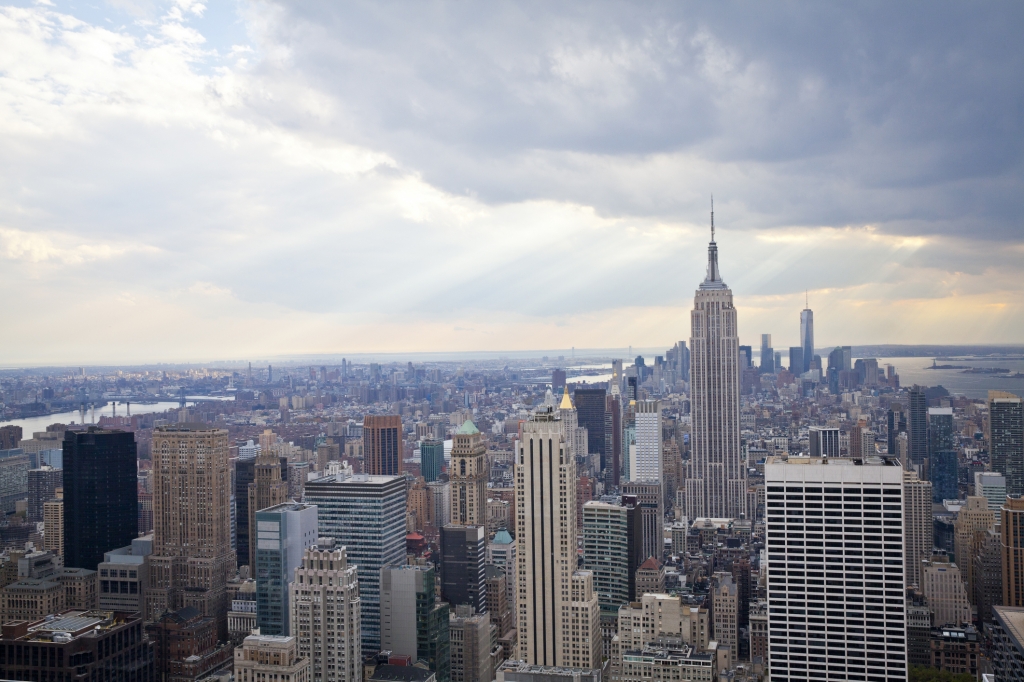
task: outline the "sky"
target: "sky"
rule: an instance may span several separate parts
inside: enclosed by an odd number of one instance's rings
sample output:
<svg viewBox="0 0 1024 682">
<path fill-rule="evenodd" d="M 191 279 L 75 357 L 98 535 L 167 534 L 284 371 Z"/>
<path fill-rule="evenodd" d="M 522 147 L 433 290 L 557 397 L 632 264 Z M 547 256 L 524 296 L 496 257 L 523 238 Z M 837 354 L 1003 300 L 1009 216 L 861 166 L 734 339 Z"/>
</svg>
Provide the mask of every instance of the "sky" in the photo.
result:
<svg viewBox="0 0 1024 682">
<path fill-rule="evenodd" d="M 771 333 L 776 349 L 798 344 L 800 311 L 807 299 L 815 314 L 817 344 L 1024 343 L 1024 10 L 1024 3 L 437 2 L 120 0 L 0 4 L 0 298 L 4 315 L 0 366 L 240 359 L 305 353 L 467 351 L 665 346 L 689 337 L 693 293 L 705 274 L 712 194 L 722 276 L 734 291 L 742 342 L 757 346 L 760 333 Z"/>
</svg>

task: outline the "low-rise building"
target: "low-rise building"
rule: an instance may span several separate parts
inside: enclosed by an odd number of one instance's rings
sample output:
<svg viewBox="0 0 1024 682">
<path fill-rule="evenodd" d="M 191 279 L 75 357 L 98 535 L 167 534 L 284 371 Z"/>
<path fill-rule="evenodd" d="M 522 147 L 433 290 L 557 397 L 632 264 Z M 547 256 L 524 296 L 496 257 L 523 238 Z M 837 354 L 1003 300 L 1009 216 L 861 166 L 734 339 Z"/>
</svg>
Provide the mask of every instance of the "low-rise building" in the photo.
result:
<svg viewBox="0 0 1024 682">
<path fill-rule="evenodd" d="M 981 652 L 981 645 L 977 630 L 972 625 L 963 627 L 946 627 L 933 629 L 931 635 L 931 667 L 954 674 L 968 674 L 977 679 L 979 659 Z"/>
<path fill-rule="evenodd" d="M 218 642 L 216 621 L 212 618 L 203 616 L 195 607 L 189 606 L 174 612 L 166 612 L 154 622 L 146 626 L 147 635 L 154 644 L 154 657 L 156 668 L 162 676 L 162 682 L 195 682 L 224 669 L 230 669 L 233 661 L 233 648 L 230 644 Z"/>
<path fill-rule="evenodd" d="M 496 682 L 602 682 L 602 669 L 593 669 L 569 668 L 549 666 L 532 665 L 520 660 L 506 660 L 496 671 Z"/>
<path fill-rule="evenodd" d="M 153 535 L 133 539 L 131 545 L 115 549 L 104 554 L 104 561 L 97 566 L 99 586 L 99 608 L 131 612 L 144 610 L 144 588 L 146 584 L 148 568 L 144 557 L 152 553 Z"/>
<path fill-rule="evenodd" d="M 621 682 L 678 682 L 683 679 L 689 682 L 713 682 L 716 678 L 716 657 L 711 653 L 698 653 L 691 647 L 681 645 L 677 647 L 647 647 L 641 650 L 623 652 L 620 677 Z"/>
<path fill-rule="evenodd" d="M 234 650 L 234 673 L 236 682 L 309 682 L 309 659 L 299 655 L 295 636 L 251 635 L 245 638 L 241 646 Z"/>
</svg>

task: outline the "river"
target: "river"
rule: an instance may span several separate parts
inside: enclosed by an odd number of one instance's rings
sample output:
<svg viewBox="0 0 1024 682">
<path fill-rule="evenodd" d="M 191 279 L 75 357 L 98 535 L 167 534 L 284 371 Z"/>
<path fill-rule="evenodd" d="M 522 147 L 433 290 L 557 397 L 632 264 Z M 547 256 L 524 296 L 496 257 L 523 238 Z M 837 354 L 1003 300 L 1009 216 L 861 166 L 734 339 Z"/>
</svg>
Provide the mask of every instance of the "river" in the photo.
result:
<svg viewBox="0 0 1024 682">
<path fill-rule="evenodd" d="M 0 422 L 0 426 L 13 425 L 22 426 L 23 438 L 31 438 L 32 433 L 45 431 L 46 427 L 55 423 L 69 424 L 82 422 L 81 413 L 77 410 Z M 132 415 L 164 412 L 170 409 L 178 409 L 180 404 L 178 400 L 170 401 L 165 400 L 150 404 L 136 403 L 131 403 L 130 410 Z M 95 422 L 102 416 L 125 416 L 129 407 L 120 401 L 111 401 L 102 408 L 97 407 L 95 411 Z M 187 404 L 193 405 L 199 401 L 212 400 L 232 400 L 234 397 L 214 396 L 187 396 Z M 85 416 L 85 423 L 93 423 L 93 411 L 87 410 Z"/>
</svg>

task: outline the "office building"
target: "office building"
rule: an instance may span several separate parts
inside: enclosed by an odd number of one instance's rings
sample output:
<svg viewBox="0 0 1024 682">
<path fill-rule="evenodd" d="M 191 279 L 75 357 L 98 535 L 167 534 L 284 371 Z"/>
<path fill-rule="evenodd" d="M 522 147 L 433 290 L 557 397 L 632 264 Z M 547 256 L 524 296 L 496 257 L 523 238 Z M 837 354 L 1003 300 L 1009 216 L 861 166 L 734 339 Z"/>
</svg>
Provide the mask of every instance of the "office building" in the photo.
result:
<svg viewBox="0 0 1024 682">
<path fill-rule="evenodd" d="M 296 637 L 259 634 L 249 636 L 244 639 L 241 646 L 234 649 L 234 681 L 239 682 L 310 682 L 310 660 L 299 653 Z"/>
<path fill-rule="evenodd" d="M 739 590 L 731 575 L 723 572 L 717 572 L 713 575 L 711 600 L 712 634 L 720 647 L 728 646 L 730 650 L 730 656 L 734 658 L 738 657 L 739 631 Z"/>
<path fill-rule="evenodd" d="M 771 334 L 761 334 L 760 359 L 760 364 L 759 369 L 761 373 L 772 374 L 776 372 L 775 359 L 775 353 L 772 345 Z"/>
<path fill-rule="evenodd" d="M 7 514 L 16 513 L 18 502 L 26 500 L 28 496 L 28 472 L 30 468 L 30 461 L 29 456 L 20 453 L 19 449 L 8 452 L 14 453 L 0 459 L 0 510 Z"/>
<path fill-rule="evenodd" d="M 0 428 L 0 450 L 11 450 L 19 447 L 23 434 L 23 430 L 21 426 L 15 425 L 5 425 Z"/>
<path fill-rule="evenodd" d="M 257 586 L 257 626 L 263 635 L 284 635 L 290 632 L 289 586 L 296 570 L 300 567 L 307 549 L 315 544 L 318 536 L 317 507 L 305 504 L 289 502 L 257 511 L 254 519 L 256 531 L 256 552 L 254 570 Z"/>
<path fill-rule="evenodd" d="M 319 538 L 316 545 L 304 551 L 301 568 L 296 569 L 291 587 L 291 635 L 296 638 L 300 656 L 310 661 L 310 682 L 358 682 L 361 678 L 362 645 L 361 638 L 361 604 L 356 566 L 348 564 L 346 548 L 337 545 L 332 538 Z"/>
<path fill-rule="evenodd" d="M 857 460 L 842 458 L 789 460 L 784 457 L 769 457 L 764 467 L 767 498 L 767 537 L 770 661 L 772 679 L 803 680 L 822 670 L 827 661 L 830 680 L 906 679 L 907 659 L 903 557 L 903 471 L 897 459 L 884 457 Z M 833 555 L 840 548 L 845 552 L 845 563 L 826 562 L 826 551 Z M 863 637 L 871 637 L 875 647 L 869 654 L 862 647 Z M 889 512 L 888 518 L 870 508 L 876 506 Z M 839 503 L 844 504 L 843 517 L 833 510 Z M 826 577 L 831 590 L 826 597 Z M 785 576 L 803 574 L 792 580 Z"/>
<path fill-rule="evenodd" d="M 137 614 L 72 610 L 47 615 L 51 618 L 5 623 L 0 636 L 0 677 L 7 680 L 122 680 L 126 682 L 152 682 L 156 680 L 152 643 L 144 638 L 141 619 Z"/>
<path fill-rule="evenodd" d="M 993 606 L 993 622 L 986 624 L 986 633 L 992 638 L 991 659 L 994 678 L 1000 682 L 1024 682 L 1024 606 Z"/>
<path fill-rule="evenodd" d="M 765 599 L 750 603 L 748 615 L 749 649 L 750 660 L 765 662 L 768 657 L 768 606 Z"/>
<path fill-rule="evenodd" d="M 908 587 L 922 585 L 922 562 L 931 558 L 933 547 L 932 483 L 921 480 L 916 472 L 906 471 L 904 475 L 904 514 L 905 544 L 904 548 L 906 583 Z"/>
<path fill-rule="evenodd" d="M 719 657 L 714 653 L 699 653 L 690 646 L 660 643 L 656 646 L 623 652 L 621 665 L 615 678 L 623 682 L 667 682 L 671 680 L 685 680 L 689 682 L 713 682 L 718 679 Z"/>
<path fill-rule="evenodd" d="M 706 651 L 711 640 L 711 627 L 708 609 L 702 606 L 684 604 L 679 596 L 672 596 L 665 594 L 645 594 L 619 608 L 618 645 L 620 652 L 640 649 L 661 639 L 678 639 L 700 651 Z"/>
<path fill-rule="evenodd" d="M 99 576 L 98 609 L 103 610 L 130 613 L 145 612 L 144 589 L 149 578 L 145 558 L 152 552 L 153 544 L 152 535 L 134 539 L 131 545 L 106 552 L 103 561 L 98 566 L 97 572 Z"/>
<path fill-rule="evenodd" d="M 719 274 L 717 246 L 715 242 L 712 213 L 712 240 L 709 245 L 707 276 L 695 294 L 694 308 L 691 314 L 691 394 L 692 444 L 689 470 L 686 485 L 686 514 L 688 518 L 707 517 L 745 518 L 747 495 L 746 471 L 743 466 L 740 440 L 739 407 L 738 328 L 732 293 Z M 762 357 L 762 369 L 765 365 L 770 352 Z"/>
<path fill-rule="evenodd" d="M 566 438 L 566 446 L 571 456 L 585 459 L 588 454 L 589 442 L 587 429 L 579 425 L 578 414 L 567 389 L 564 390 L 557 414 L 563 423 L 563 428 Z M 608 415 L 606 409 L 606 428 Z"/>
<path fill-rule="evenodd" d="M 388 651 L 397 656 L 408 656 L 411 660 L 424 662 L 437 676 L 438 682 L 447 682 L 451 676 L 449 614 L 448 604 L 436 600 L 435 573 L 433 566 L 402 565 L 383 567 L 380 572 L 380 614 L 381 650 Z"/>
<path fill-rule="evenodd" d="M 194 607 L 199 615 L 214 620 L 217 638 L 226 641 L 228 601 L 225 584 L 235 571 L 236 564 L 230 536 L 230 480 L 228 432 L 205 424 L 180 423 L 154 428 L 152 444 L 155 525 L 153 553 L 146 558 L 150 582 L 145 595 L 147 621 L 153 621 L 165 613 L 178 611 L 186 607 Z M 114 547 L 130 544 L 130 539 Z"/>
<path fill-rule="evenodd" d="M 840 446 L 840 429 L 836 428 L 815 426 L 809 428 L 809 453 L 812 458 L 823 457 L 838 457 L 841 455 Z"/>
<path fill-rule="evenodd" d="M 973 592 L 970 598 L 973 605 L 976 609 L 978 623 L 986 623 L 991 620 L 992 612 L 992 606 L 1002 603 L 1002 549 L 999 531 L 990 528 L 985 534 L 974 550 L 972 559 L 974 581 Z"/>
<path fill-rule="evenodd" d="M 520 658 L 533 665 L 597 668 L 600 664 L 601 648 L 598 599 L 593 590 L 593 577 L 590 572 L 576 572 L 577 525 L 576 520 L 576 461 L 567 454 L 561 420 L 549 409 L 536 412 L 522 425 L 516 460 L 516 497 L 517 519 L 518 638 Z M 572 622 L 592 623 L 586 634 L 590 641 L 585 641 L 581 630 L 571 631 Z M 597 658 L 588 665 L 570 663 L 583 659 L 582 650 Z M 583 422 L 578 391 L 576 404 Z M 602 396 L 600 403 L 602 412 L 605 404 Z"/>
<path fill-rule="evenodd" d="M 577 669 L 562 667 L 535 665 L 519 660 L 508 660 L 501 664 L 497 669 L 495 678 L 497 682 L 602 682 L 602 671 L 600 667 L 592 669 Z"/>
<path fill-rule="evenodd" d="M 319 537 L 332 537 L 338 545 L 346 548 L 348 561 L 357 566 L 361 601 L 363 653 L 368 656 L 381 650 L 380 633 L 380 570 L 384 567 L 405 562 L 406 483 L 404 477 L 336 474 L 307 481 L 304 502 L 318 506 Z"/>
<path fill-rule="evenodd" d="M 458 606 L 449 616 L 449 626 L 451 649 L 451 682 L 489 682 L 493 679 L 491 650 L 492 632 L 494 628 L 487 615 L 475 614 L 471 606 Z"/>
<path fill-rule="evenodd" d="M 553 395 L 557 395 L 565 390 L 566 386 L 566 371 L 563 369 L 556 369 L 558 368 L 552 370 L 551 390 Z"/>
<path fill-rule="evenodd" d="M 900 434 L 906 434 L 907 430 L 906 416 L 901 405 L 893 403 L 887 413 L 887 453 L 894 456 L 898 455 L 896 443 Z"/>
<path fill-rule="evenodd" d="M 27 520 L 31 522 L 44 521 L 43 504 L 56 496 L 57 489 L 63 487 L 63 470 L 47 466 L 43 466 L 37 469 L 30 469 L 27 474 L 28 498 Z"/>
<path fill-rule="evenodd" d="M 592 454 L 596 453 L 600 455 L 600 460 L 602 471 L 606 466 L 606 447 L 605 430 L 606 392 L 602 389 L 576 389 L 573 395 L 573 401 L 577 413 L 578 425 L 587 431 L 587 453 Z M 578 455 L 582 453 L 574 453 Z"/>
<path fill-rule="evenodd" d="M 51 552 L 59 556 L 63 556 L 64 546 L 64 504 L 63 499 L 50 499 L 43 504 L 44 524 L 44 534 L 43 549 Z"/>
<path fill-rule="evenodd" d="M 990 458 L 993 471 L 1004 475 L 1006 479 L 1007 495 L 1016 497 L 1024 494 L 1024 401 L 1015 394 L 999 391 L 989 391 L 989 402 Z"/>
<path fill-rule="evenodd" d="M 397 415 L 385 415 L 381 416 L 365 415 L 363 425 L 363 433 L 365 468 L 367 474 L 378 476 L 401 475 L 403 463 L 403 445 L 401 417 Z"/>
<path fill-rule="evenodd" d="M 666 573 L 665 568 L 662 562 L 652 556 L 645 560 L 636 571 L 635 582 L 635 592 L 640 595 L 647 594 L 660 594 L 665 592 L 666 582 Z"/>
<path fill-rule="evenodd" d="M 427 439 L 420 443 L 421 469 L 421 473 L 427 483 L 438 481 L 445 463 L 444 450 L 444 442 L 440 440 Z"/>
<path fill-rule="evenodd" d="M 1002 522 L 1001 527 L 1003 593 L 1002 604 L 1006 606 L 1024 607 L 1024 497 L 1007 497 L 1001 511 Z"/>
<path fill-rule="evenodd" d="M 487 532 L 483 526 L 448 525 L 441 528 L 440 537 L 441 565 L 441 598 L 453 606 L 462 605 L 470 606 L 477 614 L 486 611 L 486 584 L 485 573 Z"/>
<path fill-rule="evenodd" d="M 929 477 L 933 484 L 934 501 L 941 503 L 943 499 L 959 499 L 958 478 L 958 466 L 952 408 L 932 407 L 928 409 L 929 445 Z"/>
<path fill-rule="evenodd" d="M 138 535 L 137 492 L 137 454 L 134 433 L 99 429 L 91 427 L 86 431 L 67 431 L 63 442 L 64 536 L 64 561 L 66 566 L 95 570 L 106 552 L 129 544 Z"/>
<path fill-rule="evenodd" d="M 496 635 L 502 648 L 499 657 L 504 658 L 514 654 L 514 646 L 516 635 L 514 611 L 509 602 L 509 594 L 507 586 L 510 578 L 503 569 L 488 563 L 485 567 L 485 573 L 487 597 L 487 614 L 491 622 L 496 628 Z"/>
<path fill-rule="evenodd" d="M 813 314 L 812 310 L 807 307 L 801 312 L 800 319 L 800 335 L 802 351 L 802 369 L 801 373 L 809 371 L 814 360 L 814 333 Z"/>
<path fill-rule="evenodd" d="M 450 523 L 465 526 L 486 526 L 486 510 L 488 467 L 486 457 L 486 446 L 482 435 L 471 420 L 466 420 L 453 436 L 449 473 L 452 499 L 452 514 Z"/>
<path fill-rule="evenodd" d="M 910 390 L 908 394 L 907 426 L 908 444 L 908 455 L 911 466 L 923 466 L 928 456 L 929 444 L 927 401 L 923 388 L 915 385 Z"/>
<path fill-rule="evenodd" d="M 635 403 L 635 446 L 630 453 L 630 482 L 655 482 L 662 481 L 665 471 L 663 456 L 662 416 L 659 402 L 655 400 L 640 400 Z"/>
<path fill-rule="evenodd" d="M 289 499 L 288 467 L 287 458 L 279 457 L 270 447 L 256 457 L 253 463 L 253 480 L 246 488 L 247 503 L 245 506 L 248 517 L 247 526 L 247 543 L 249 551 L 248 565 L 253 568 L 256 564 L 257 543 L 252 541 L 256 532 L 255 519 L 258 511 L 285 503 Z M 265 634 L 280 634 L 275 632 L 268 632 Z"/>
<path fill-rule="evenodd" d="M 976 496 L 969 496 L 958 512 L 954 522 L 955 560 L 967 585 L 967 594 L 973 594 L 974 581 L 972 556 L 973 550 L 981 540 L 986 532 L 995 526 L 994 515 L 988 507 L 988 502 L 984 497 Z"/>
<path fill-rule="evenodd" d="M 498 530 L 492 540 L 487 544 L 486 555 L 487 564 L 493 565 L 502 569 L 505 574 L 508 606 L 514 617 L 513 627 L 517 627 L 515 618 L 517 613 L 517 590 L 518 582 L 516 578 L 517 571 L 516 544 L 508 530 Z"/>
<path fill-rule="evenodd" d="M 623 498 L 629 498 L 636 501 L 632 504 L 640 509 L 642 535 L 641 544 L 641 554 L 638 559 L 641 564 L 649 557 L 662 558 L 664 550 L 664 501 L 663 488 L 660 482 L 631 482 L 623 484 L 622 489 Z"/>
<path fill-rule="evenodd" d="M 993 512 L 995 525 L 999 526 L 1001 522 L 1001 509 L 1006 499 L 1006 479 L 1002 474 L 990 472 L 976 472 L 974 475 L 975 495 L 985 497 L 988 502 L 988 508 Z"/>
<path fill-rule="evenodd" d="M 931 559 L 923 562 L 922 577 L 922 589 L 932 614 L 932 623 L 935 627 L 963 625 L 971 623 L 971 606 L 968 599 L 962 572 L 958 566 L 949 562 L 948 555 L 934 555 Z"/>
<path fill-rule="evenodd" d="M 257 610 L 256 593 L 256 583 L 252 579 L 241 582 L 232 596 L 231 606 L 227 616 L 229 637 L 232 644 L 237 647 L 246 636 L 250 635 L 256 627 Z"/>
</svg>

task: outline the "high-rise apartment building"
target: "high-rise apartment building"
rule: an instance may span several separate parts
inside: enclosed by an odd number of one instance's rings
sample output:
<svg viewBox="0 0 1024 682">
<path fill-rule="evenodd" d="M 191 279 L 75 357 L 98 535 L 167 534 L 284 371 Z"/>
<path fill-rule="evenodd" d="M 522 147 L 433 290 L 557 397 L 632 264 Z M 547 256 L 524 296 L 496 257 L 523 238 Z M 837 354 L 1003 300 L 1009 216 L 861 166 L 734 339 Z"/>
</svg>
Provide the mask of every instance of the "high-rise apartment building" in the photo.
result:
<svg viewBox="0 0 1024 682">
<path fill-rule="evenodd" d="M 311 505 L 289 502 L 259 510 L 255 515 L 256 539 L 256 555 L 253 567 L 257 585 L 257 625 L 263 635 L 287 635 L 290 630 L 289 586 L 296 570 L 300 567 L 306 550 L 315 544 L 318 536 L 317 508 Z"/>
<path fill-rule="evenodd" d="M 43 508 L 44 518 L 44 536 L 43 549 L 62 557 L 64 550 L 64 499 L 56 498 L 44 502 Z"/>
<path fill-rule="evenodd" d="M 800 333 L 802 352 L 803 373 L 809 371 L 814 359 L 814 333 L 813 314 L 812 310 L 808 307 L 801 312 L 800 319 Z"/>
<path fill-rule="evenodd" d="M 1014 607 L 1024 607 L 1024 497 L 1007 497 L 1001 511 L 1002 522 L 1001 527 L 1003 594 L 1002 605 Z"/>
<path fill-rule="evenodd" d="M 445 462 L 444 451 L 444 442 L 441 440 L 427 439 L 420 443 L 421 469 L 421 473 L 427 483 L 438 481 Z"/>
<path fill-rule="evenodd" d="M 37 469 L 28 470 L 27 480 L 28 484 L 28 499 L 27 520 L 31 522 L 43 521 L 43 504 L 47 501 L 54 498 L 57 489 L 63 487 L 63 470 L 45 465 Z"/>
<path fill-rule="evenodd" d="M 227 581 L 236 568 L 230 535 L 230 480 L 228 431 L 205 425 L 182 423 L 155 428 L 151 444 L 154 487 L 154 550 L 147 560 L 150 582 L 145 595 L 147 621 L 155 620 L 165 613 L 177 611 L 185 607 L 194 607 L 201 616 L 213 619 L 218 638 L 227 640 L 226 615 L 229 607 L 226 590 Z M 132 543 L 130 539 L 116 547 Z"/>
<path fill-rule="evenodd" d="M 1006 479 L 1007 495 L 1016 496 L 1024 495 L 1024 400 L 1015 394 L 999 391 L 989 391 L 989 402 L 990 459 L 993 471 L 1003 474 Z"/>
<path fill-rule="evenodd" d="M 338 545 L 346 547 L 348 560 L 358 567 L 359 585 L 361 600 L 363 653 L 369 655 L 380 651 L 380 572 L 383 567 L 405 562 L 406 481 L 401 476 L 373 476 L 366 474 L 348 475 L 341 473 L 307 481 L 304 502 L 318 506 L 319 537 L 332 537 Z"/>
<path fill-rule="evenodd" d="M 310 661 L 310 682 L 359 682 L 362 677 L 361 606 L 356 566 L 348 564 L 346 548 L 337 545 L 333 538 L 319 538 L 316 545 L 305 550 L 300 567 L 295 570 L 290 589 L 290 605 L 291 611 L 290 634 L 296 638 L 299 654 Z"/>
<path fill-rule="evenodd" d="M 249 565 L 255 568 L 258 543 L 252 541 L 256 534 L 255 520 L 258 511 L 283 504 L 289 499 L 287 476 L 283 474 L 287 469 L 287 461 L 268 449 L 257 456 L 254 462 L 254 479 L 246 488 L 249 537 Z M 268 632 L 264 634 L 281 634 L 277 632 Z"/>
<path fill-rule="evenodd" d="M 907 657 L 903 555 L 903 471 L 897 459 L 884 457 L 857 460 L 842 458 L 788 460 L 784 457 L 769 457 L 765 465 L 769 622 L 769 664 L 773 680 L 835 679 L 840 680 L 907 679 Z M 831 561 L 843 551 L 844 563 Z"/>
<path fill-rule="evenodd" d="M 365 415 L 363 425 L 363 434 L 365 465 L 365 472 L 371 475 L 385 476 L 398 475 L 402 473 L 403 458 L 403 445 L 401 417 L 397 415 Z"/>
<path fill-rule="evenodd" d="M 522 424 L 516 457 L 517 558 L 519 658 L 535 665 L 595 668 L 600 666 L 600 636 L 598 599 L 593 590 L 592 573 L 576 571 L 577 526 L 576 521 L 576 461 L 567 451 L 562 424 L 554 412 L 549 409 L 534 413 L 529 421 Z M 594 623 L 585 635 L 592 639 L 585 643 L 583 632 L 571 630 L 573 621 Z M 597 659 L 574 666 L 572 661 L 581 659 L 580 650 L 590 650 Z M 600 405 L 603 413 L 605 403 L 602 394 Z"/>
<path fill-rule="evenodd" d="M 629 549 L 628 510 L 625 506 L 594 501 L 583 504 L 583 567 L 593 574 L 594 589 L 597 594 L 602 617 L 617 619 L 618 610 L 621 605 L 630 601 Z"/>
<path fill-rule="evenodd" d="M 466 420 L 454 435 L 449 470 L 452 499 L 452 514 L 450 523 L 465 526 L 486 526 L 486 511 L 488 467 L 486 459 L 486 447 L 483 436 L 471 420 Z"/>
<path fill-rule="evenodd" d="M 573 396 L 573 400 L 577 413 L 578 425 L 587 430 L 587 445 L 589 454 L 599 453 L 602 471 L 606 466 L 606 449 L 605 428 L 606 392 L 602 389 L 576 389 Z M 573 453 L 578 455 L 583 453 Z"/>
<path fill-rule="evenodd" d="M 470 606 L 476 614 L 486 611 L 486 582 L 485 573 L 487 532 L 484 526 L 447 525 L 441 528 L 440 537 L 441 565 L 441 598 L 453 606 L 464 605 Z"/>
<path fill-rule="evenodd" d="M 451 677 L 449 611 L 447 604 L 436 600 L 435 573 L 433 566 L 401 565 L 384 567 L 380 572 L 380 615 L 381 649 L 425 663 L 436 674 L 438 682 L 448 682 Z"/>
<path fill-rule="evenodd" d="M 732 293 L 719 274 L 717 246 L 715 242 L 712 212 L 712 240 L 709 245 L 707 276 L 696 292 L 691 319 L 691 388 L 692 442 L 690 464 L 686 486 L 686 514 L 691 519 L 700 517 L 739 518 L 746 516 L 747 485 L 741 450 L 739 424 L 739 362 L 737 318 Z"/>
<path fill-rule="evenodd" d="M 90 427 L 87 431 L 67 431 L 63 442 L 64 536 L 64 562 L 66 566 L 95 570 L 106 552 L 129 544 L 138 535 L 137 454 L 134 433 Z"/>
<path fill-rule="evenodd" d="M 922 481 L 916 472 L 904 471 L 904 514 L 905 544 L 904 548 L 906 585 L 922 587 L 922 562 L 931 558 L 934 543 L 933 538 L 932 486 L 930 481 Z"/>
<path fill-rule="evenodd" d="M 644 481 L 651 482 L 662 481 L 664 476 L 662 418 L 660 403 L 656 400 L 640 400 L 635 403 L 635 427 L 636 447 L 631 450 L 630 480 L 638 482 Z"/>
</svg>

